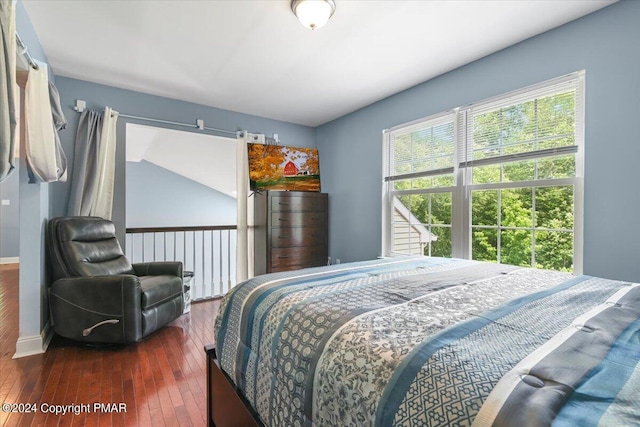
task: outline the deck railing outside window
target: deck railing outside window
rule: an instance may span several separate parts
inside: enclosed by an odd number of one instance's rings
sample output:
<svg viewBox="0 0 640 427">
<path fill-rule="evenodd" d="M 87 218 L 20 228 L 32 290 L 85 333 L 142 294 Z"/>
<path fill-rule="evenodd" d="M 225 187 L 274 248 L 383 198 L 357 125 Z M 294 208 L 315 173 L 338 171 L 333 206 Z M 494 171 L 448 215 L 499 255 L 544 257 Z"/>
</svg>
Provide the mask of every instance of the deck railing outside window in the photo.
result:
<svg viewBox="0 0 640 427">
<path fill-rule="evenodd" d="M 126 228 L 126 236 L 125 251 L 128 258 L 132 263 L 157 261 L 183 261 L 184 271 L 192 271 L 194 275 L 191 292 L 192 301 L 224 295 L 236 284 L 236 243 L 237 237 L 235 225 L 224 226 L 166 227 L 142 228 Z"/>
</svg>

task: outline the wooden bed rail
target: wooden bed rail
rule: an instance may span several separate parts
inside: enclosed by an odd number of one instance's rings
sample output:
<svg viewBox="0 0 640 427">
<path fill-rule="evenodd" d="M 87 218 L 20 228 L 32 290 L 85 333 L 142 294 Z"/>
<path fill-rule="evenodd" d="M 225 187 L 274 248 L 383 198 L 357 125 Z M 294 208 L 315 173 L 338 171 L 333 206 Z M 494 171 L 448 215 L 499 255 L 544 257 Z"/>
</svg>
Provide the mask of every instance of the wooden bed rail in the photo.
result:
<svg viewBox="0 0 640 427">
<path fill-rule="evenodd" d="M 228 375 L 221 369 L 217 359 L 215 348 L 212 344 L 204 347 L 207 359 L 207 425 L 211 427 L 264 427 L 264 425 L 255 411 L 246 399 L 233 383 Z"/>
</svg>

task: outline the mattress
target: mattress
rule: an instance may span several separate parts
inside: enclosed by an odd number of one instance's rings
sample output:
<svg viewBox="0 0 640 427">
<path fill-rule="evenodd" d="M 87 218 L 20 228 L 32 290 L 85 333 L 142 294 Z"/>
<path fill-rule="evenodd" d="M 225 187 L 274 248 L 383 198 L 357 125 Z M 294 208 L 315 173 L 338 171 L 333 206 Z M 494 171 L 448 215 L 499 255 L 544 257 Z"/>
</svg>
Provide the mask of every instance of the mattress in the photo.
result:
<svg viewBox="0 0 640 427">
<path fill-rule="evenodd" d="M 216 345 L 220 365 L 267 426 L 321 426 L 568 425 L 640 425 L 640 285 L 588 276 L 575 277 L 567 273 L 456 259 L 421 257 L 400 257 L 263 275 L 242 283 L 224 297 L 215 323 Z"/>
</svg>

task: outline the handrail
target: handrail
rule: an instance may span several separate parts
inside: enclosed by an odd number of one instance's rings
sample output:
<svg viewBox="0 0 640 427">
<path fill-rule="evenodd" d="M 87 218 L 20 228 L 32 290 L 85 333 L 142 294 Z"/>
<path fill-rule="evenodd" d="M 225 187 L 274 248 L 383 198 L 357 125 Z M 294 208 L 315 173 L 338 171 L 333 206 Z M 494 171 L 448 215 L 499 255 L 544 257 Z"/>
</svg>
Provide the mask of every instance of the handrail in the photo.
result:
<svg viewBox="0 0 640 427">
<path fill-rule="evenodd" d="M 204 231 L 227 230 L 233 230 L 237 229 L 237 225 L 218 225 L 214 226 L 189 226 L 167 227 L 157 227 L 135 228 L 126 228 L 126 233 L 130 234 L 137 233 L 167 232 L 197 231 Z"/>
</svg>

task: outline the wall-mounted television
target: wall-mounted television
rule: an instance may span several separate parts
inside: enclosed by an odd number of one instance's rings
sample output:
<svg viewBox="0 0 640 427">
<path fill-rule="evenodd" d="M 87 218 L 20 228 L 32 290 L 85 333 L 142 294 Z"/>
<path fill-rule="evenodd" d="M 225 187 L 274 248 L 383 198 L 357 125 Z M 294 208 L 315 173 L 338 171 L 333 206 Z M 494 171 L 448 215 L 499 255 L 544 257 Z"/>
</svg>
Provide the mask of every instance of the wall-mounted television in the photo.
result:
<svg viewBox="0 0 640 427">
<path fill-rule="evenodd" d="M 255 191 L 266 190 L 299 191 L 320 191 L 320 179 L 319 158 L 317 149 L 272 145 L 267 145 L 255 143 L 248 143 L 248 153 L 250 188 Z"/>
</svg>

